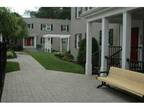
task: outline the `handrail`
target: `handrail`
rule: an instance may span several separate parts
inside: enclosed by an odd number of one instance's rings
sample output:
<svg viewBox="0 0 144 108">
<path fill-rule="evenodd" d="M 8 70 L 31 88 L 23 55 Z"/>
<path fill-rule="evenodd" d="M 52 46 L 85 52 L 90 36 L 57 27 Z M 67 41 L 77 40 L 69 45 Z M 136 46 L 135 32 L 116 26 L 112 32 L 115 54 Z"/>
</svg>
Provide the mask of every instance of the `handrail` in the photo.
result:
<svg viewBox="0 0 144 108">
<path fill-rule="evenodd" d="M 119 49 L 119 50 L 110 56 L 108 57 L 111 58 L 122 51 L 122 48 Z"/>
</svg>

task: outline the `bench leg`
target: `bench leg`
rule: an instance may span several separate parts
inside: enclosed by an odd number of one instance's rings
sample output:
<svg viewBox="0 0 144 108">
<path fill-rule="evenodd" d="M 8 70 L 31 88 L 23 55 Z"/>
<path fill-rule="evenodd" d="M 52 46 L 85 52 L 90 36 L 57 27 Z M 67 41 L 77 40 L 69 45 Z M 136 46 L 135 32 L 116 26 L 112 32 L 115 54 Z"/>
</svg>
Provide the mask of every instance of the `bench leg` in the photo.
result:
<svg viewBox="0 0 144 108">
<path fill-rule="evenodd" d="M 102 83 L 101 84 L 96 87 L 99 88 L 103 86 L 106 86 L 106 83 L 102 81 Z"/>
</svg>

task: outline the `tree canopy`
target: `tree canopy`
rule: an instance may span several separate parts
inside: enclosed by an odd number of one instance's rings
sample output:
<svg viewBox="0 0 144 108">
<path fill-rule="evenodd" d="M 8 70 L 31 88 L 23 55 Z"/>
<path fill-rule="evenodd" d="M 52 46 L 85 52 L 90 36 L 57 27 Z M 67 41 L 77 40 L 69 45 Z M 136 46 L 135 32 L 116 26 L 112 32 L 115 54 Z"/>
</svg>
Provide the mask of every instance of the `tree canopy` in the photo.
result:
<svg viewBox="0 0 144 108">
<path fill-rule="evenodd" d="M 30 11 L 30 16 L 33 17 L 42 18 L 46 18 L 61 19 L 70 19 L 71 17 L 71 8 L 69 7 L 40 7 L 38 11 Z"/>
<path fill-rule="evenodd" d="M 15 38 L 20 38 L 24 37 L 28 35 L 27 27 L 26 24 L 23 19 L 19 14 L 12 12 L 8 9 L 3 7 L 0 7 L 0 33 L 2 33 L 3 37 L 6 38 L 12 39 Z"/>
</svg>

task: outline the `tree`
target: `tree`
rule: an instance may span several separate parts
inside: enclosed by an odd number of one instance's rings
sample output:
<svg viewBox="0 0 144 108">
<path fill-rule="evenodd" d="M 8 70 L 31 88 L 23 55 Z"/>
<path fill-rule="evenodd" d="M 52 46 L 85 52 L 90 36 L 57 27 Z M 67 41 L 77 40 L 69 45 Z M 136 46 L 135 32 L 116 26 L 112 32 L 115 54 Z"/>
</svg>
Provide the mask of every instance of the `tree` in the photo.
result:
<svg viewBox="0 0 144 108">
<path fill-rule="evenodd" d="M 27 11 L 28 14 L 29 12 L 31 17 L 44 18 L 59 19 L 70 19 L 71 17 L 71 8 L 69 7 L 43 7 L 39 8 L 39 10 L 37 12 L 33 11 Z"/>
<path fill-rule="evenodd" d="M 4 41 L 8 43 L 6 44 L 11 44 L 9 43 L 11 39 L 12 40 L 22 38 L 28 35 L 27 26 L 23 19 L 19 14 L 10 12 L 10 10 L 6 8 L 2 7 L 0 7 L 0 33 L 2 33 Z"/>
<path fill-rule="evenodd" d="M 0 21 L 0 31 L 4 37 L 4 38 L 10 36 L 11 33 L 14 33 L 15 29 L 15 24 L 14 19 L 10 12 L 11 11 L 3 7 L 1 7 L 0 10 L 0 18 L 1 16 Z"/>
<path fill-rule="evenodd" d="M 78 53 L 77 59 L 79 64 L 82 64 L 80 65 L 85 66 L 86 58 L 86 39 L 84 39 L 80 41 L 80 47 Z M 97 67 L 99 64 L 99 47 L 96 39 L 94 38 L 92 38 L 92 65 Z"/>
</svg>

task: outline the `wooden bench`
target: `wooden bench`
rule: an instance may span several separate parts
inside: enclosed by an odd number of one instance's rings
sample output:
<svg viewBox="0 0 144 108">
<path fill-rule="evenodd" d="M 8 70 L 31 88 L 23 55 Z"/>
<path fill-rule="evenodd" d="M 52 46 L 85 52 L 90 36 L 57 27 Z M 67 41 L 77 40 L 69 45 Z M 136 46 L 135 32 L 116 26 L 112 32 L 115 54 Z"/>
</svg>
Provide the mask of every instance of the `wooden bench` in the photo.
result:
<svg viewBox="0 0 144 108">
<path fill-rule="evenodd" d="M 128 70 L 120 68 L 112 67 L 111 66 L 109 73 L 107 77 L 97 77 L 98 80 L 102 81 L 102 84 L 97 87 L 98 88 L 104 86 L 112 86 L 123 90 L 131 93 L 143 98 L 144 100 L 144 74 Z"/>
</svg>

